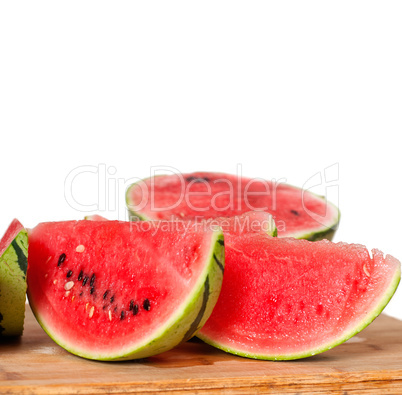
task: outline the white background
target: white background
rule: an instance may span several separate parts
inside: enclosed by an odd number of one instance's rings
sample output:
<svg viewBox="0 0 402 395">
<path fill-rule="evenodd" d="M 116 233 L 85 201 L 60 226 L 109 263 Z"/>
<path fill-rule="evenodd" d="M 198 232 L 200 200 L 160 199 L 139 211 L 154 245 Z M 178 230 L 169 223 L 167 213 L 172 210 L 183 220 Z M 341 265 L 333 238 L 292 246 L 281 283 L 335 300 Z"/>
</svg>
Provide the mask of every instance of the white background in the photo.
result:
<svg viewBox="0 0 402 395">
<path fill-rule="evenodd" d="M 27 228 L 46 220 L 80 219 L 92 209 L 111 218 L 124 218 L 124 188 L 136 177 L 147 177 L 153 172 L 169 169 L 184 172 L 200 170 L 222 171 L 269 179 L 285 179 L 291 184 L 308 187 L 318 183 L 312 190 L 326 195 L 341 208 L 342 220 L 335 241 L 357 242 L 380 249 L 402 260 L 401 170 L 400 135 L 402 128 L 402 4 L 398 1 L 284 1 L 272 3 L 267 1 L 152 1 L 144 2 L 64 1 L 14 1 L 0 3 L 0 120 L 1 142 L 0 165 L 0 233 L 4 232 L 13 217 L 18 217 Z M 401 288 L 385 311 L 402 319 L 402 292 Z"/>
</svg>

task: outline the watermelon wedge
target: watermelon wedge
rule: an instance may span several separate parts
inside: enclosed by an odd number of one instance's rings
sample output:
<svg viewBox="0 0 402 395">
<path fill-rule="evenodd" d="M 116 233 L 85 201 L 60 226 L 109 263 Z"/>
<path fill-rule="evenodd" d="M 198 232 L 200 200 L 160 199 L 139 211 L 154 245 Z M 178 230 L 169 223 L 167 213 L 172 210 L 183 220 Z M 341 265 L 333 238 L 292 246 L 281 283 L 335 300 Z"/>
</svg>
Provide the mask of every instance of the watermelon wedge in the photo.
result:
<svg viewBox="0 0 402 395">
<path fill-rule="evenodd" d="M 259 233 L 236 235 L 225 232 L 225 275 L 219 300 L 212 314 L 197 336 L 209 344 L 231 353 L 251 358 L 277 360 L 287 360 L 307 357 L 327 350 L 345 341 L 363 329 L 381 312 L 393 295 L 400 281 L 401 263 L 390 255 L 384 256 L 379 250 L 373 250 L 371 256 L 364 246 L 344 243 L 333 243 L 327 240 L 313 242 L 288 238 L 275 238 Z"/>
<path fill-rule="evenodd" d="M 331 239 L 336 231 L 340 217 L 339 210 L 325 199 L 310 192 L 290 185 L 220 173 L 202 172 L 197 173 L 165 175 L 145 179 L 131 185 L 126 191 L 126 202 L 131 217 L 147 220 L 199 220 L 203 218 L 230 217 L 257 210 L 271 212 L 277 227 L 279 237 L 287 237 L 302 238 L 312 240 Z"/>
<path fill-rule="evenodd" d="M 28 247 L 27 232 L 18 220 L 14 219 L 8 228 L 0 242 L 0 336 L 20 336 L 23 332 L 25 312 L 26 291 L 27 251 Z"/>
<path fill-rule="evenodd" d="M 207 230 L 179 222 L 141 222 L 93 221 L 84 220 L 38 224 L 29 234 L 28 293 L 30 305 L 40 325 L 57 343 L 72 353 L 86 358 L 100 360 L 120 360 L 142 358 L 163 352 L 190 338 L 205 322 L 211 313 L 219 295 L 223 274 L 224 257 L 223 236 L 221 230 Z"/>
</svg>

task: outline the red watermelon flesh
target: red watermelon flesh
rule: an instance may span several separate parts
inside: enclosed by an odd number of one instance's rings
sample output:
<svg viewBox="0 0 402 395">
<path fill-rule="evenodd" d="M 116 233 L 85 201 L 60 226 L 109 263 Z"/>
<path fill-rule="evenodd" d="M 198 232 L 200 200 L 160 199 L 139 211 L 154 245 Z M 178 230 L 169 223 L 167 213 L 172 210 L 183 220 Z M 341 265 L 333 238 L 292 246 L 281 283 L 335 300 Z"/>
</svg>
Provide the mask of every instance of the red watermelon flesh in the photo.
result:
<svg viewBox="0 0 402 395">
<path fill-rule="evenodd" d="M 194 227 L 183 229 L 183 223 L 166 222 L 150 223 L 145 222 L 91 221 L 77 221 L 42 223 L 29 232 L 28 285 L 29 301 L 36 318 L 48 334 L 60 345 L 75 354 L 88 358 L 102 360 L 113 360 L 141 358 L 165 351 L 192 336 L 206 320 L 216 302 L 221 287 L 223 264 L 223 239 L 221 231 L 205 230 Z"/>
<path fill-rule="evenodd" d="M 261 234 L 233 235 L 225 232 L 225 274 L 220 297 L 211 316 L 197 335 L 206 342 L 231 353 L 254 358 L 267 359 L 293 359 L 307 357 L 329 349 L 343 342 L 367 326 L 382 310 L 395 292 L 400 279 L 400 262 L 391 256 L 384 257 L 380 251 L 374 249 L 371 256 L 364 246 L 344 243 L 333 243 L 327 240 L 312 242 L 287 238 L 274 238 Z"/>
<path fill-rule="evenodd" d="M 263 233 L 272 236 L 277 236 L 277 230 L 275 222 L 271 214 L 263 211 L 252 211 L 237 216 L 229 217 L 219 217 L 202 220 L 198 222 L 194 222 L 194 224 L 202 225 L 206 228 L 221 228 L 224 234 L 237 235 L 248 233 Z"/>
<path fill-rule="evenodd" d="M 310 192 L 290 185 L 220 173 L 196 172 L 197 173 L 166 175 L 145 179 L 130 186 L 125 197 L 131 214 L 142 219 L 165 219 L 195 220 L 204 218 L 227 217 L 239 215 L 249 211 L 262 210 L 271 213 L 275 221 L 278 231 L 278 236 L 285 237 L 305 238 L 315 240 L 332 237 L 339 222 L 339 212 L 336 207 L 321 197 Z"/>
</svg>

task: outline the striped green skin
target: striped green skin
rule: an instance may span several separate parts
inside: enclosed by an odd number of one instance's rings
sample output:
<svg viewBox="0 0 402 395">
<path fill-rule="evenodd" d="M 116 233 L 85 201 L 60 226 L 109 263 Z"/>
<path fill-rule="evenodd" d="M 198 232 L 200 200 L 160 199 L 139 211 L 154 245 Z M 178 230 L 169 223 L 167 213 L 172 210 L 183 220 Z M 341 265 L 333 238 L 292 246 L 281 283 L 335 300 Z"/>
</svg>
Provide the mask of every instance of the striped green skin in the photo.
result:
<svg viewBox="0 0 402 395">
<path fill-rule="evenodd" d="M 28 240 L 27 233 L 23 228 L 16 236 L 4 251 L 0 258 L 0 336 L 20 336 L 23 332 L 25 312 L 26 290 L 27 253 L 28 245 Z"/>
</svg>

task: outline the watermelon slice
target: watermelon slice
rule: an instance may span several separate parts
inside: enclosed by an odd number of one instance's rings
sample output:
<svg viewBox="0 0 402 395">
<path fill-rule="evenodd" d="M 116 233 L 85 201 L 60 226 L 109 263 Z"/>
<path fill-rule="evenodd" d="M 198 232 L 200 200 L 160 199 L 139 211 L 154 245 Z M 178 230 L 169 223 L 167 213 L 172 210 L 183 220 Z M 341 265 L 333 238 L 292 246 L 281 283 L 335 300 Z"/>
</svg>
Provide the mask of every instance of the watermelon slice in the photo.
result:
<svg viewBox="0 0 402 395">
<path fill-rule="evenodd" d="M 288 238 L 275 238 L 259 233 L 231 235 L 228 231 L 225 235 L 225 275 L 219 300 L 212 314 L 197 336 L 206 342 L 225 351 L 250 358 L 281 360 L 302 358 L 325 351 L 345 341 L 363 329 L 381 312 L 393 295 L 400 280 L 401 270 L 399 261 L 388 254 L 385 258 L 379 250 L 373 250 L 371 256 L 364 246 L 344 243 L 333 243 L 327 240 L 313 242 Z"/>
<path fill-rule="evenodd" d="M 128 189 L 126 195 L 126 201 L 130 215 L 135 218 L 158 220 L 197 220 L 203 218 L 228 217 L 239 215 L 249 211 L 261 210 L 269 212 L 273 215 L 278 231 L 278 237 L 288 237 L 303 238 L 311 240 L 328 239 L 332 238 L 338 225 L 340 214 L 337 208 L 323 198 L 312 193 L 286 184 L 279 184 L 259 179 L 253 179 L 221 173 L 197 172 L 196 173 L 168 175 L 145 179 L 131 185 Z"/>
<path fill-rule="evenodd" d="M 26 291 L 27 251 L 28 247 L 27 234 L 24 228 L 18 220 L 14 218 L 0 242 L 0 336 L 20 336 L 23 332 L 25 311 Z"/>
<path fill-rule="evenodd" d="M 179 222 L 141 222 L 93 221 L 82 220 L 39 224 L 29 233 L 28 294 L 30 305 L 38 321 L 46 332 L 60 345 L 72 353 L 86 358 L 100 360 L 120 360 L 142 358 L 163 352 L 190 338 L 204 323 L 211 313 L 219 294 L 222 282 L 224 258 L 223 236 L 221 230 L 207 230 Z"/>
</svg>

